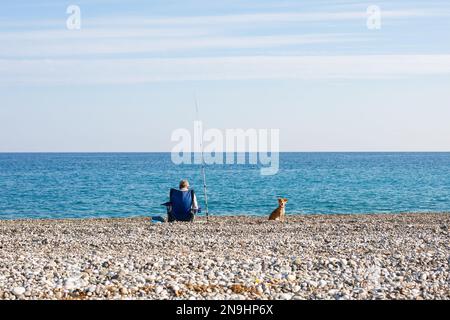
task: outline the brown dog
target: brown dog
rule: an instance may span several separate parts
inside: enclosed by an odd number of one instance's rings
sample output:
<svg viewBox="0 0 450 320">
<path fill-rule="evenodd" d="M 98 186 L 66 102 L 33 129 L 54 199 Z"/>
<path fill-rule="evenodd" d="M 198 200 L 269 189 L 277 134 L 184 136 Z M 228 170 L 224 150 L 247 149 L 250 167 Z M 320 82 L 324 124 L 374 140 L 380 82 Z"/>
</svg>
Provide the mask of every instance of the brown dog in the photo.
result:
<svg viewBox="0 0 450 320">
<path fill-rule="evenodd" d="M 280 198 L 278 199 L 279 207 L 272 212 L 269 218 L 269 220 L 279 220 L 283 222 L 285 221 L 285 208 L 286 204 L 288 201 L 288 199 L 284 198 Z"/>
</svg>

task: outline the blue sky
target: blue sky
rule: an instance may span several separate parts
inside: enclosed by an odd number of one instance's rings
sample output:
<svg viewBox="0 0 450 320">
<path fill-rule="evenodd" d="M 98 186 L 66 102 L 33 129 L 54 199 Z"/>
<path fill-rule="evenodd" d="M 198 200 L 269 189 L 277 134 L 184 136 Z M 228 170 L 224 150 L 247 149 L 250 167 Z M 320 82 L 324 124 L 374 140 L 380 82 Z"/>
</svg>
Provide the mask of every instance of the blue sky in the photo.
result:
<svg viewBox="0 0 450 320">
<path fill-rule="evenodd" d="M 450 151 L 450 3 L 446 1 L 278 1 L 274 0 L 228 1 L 102 1 L 47 1 L 2 2 L 0 14 L 0 152 L 29 151 L 169 151 L 173 145 L 170 140 L 171 131 L 183 127 L 191 129 L 194 116 L 194 95 L 199 96 L 202 118 L 207 128 L 280 128 L 280 146 L 284 151 Z M 81 8 L 81 30 L 66 29 L 67 8 L 72 3 Z M 378 5 L 381 10 L 381 30 L 369 30 L 366 26 L 368 5 Z"/>
</svg>

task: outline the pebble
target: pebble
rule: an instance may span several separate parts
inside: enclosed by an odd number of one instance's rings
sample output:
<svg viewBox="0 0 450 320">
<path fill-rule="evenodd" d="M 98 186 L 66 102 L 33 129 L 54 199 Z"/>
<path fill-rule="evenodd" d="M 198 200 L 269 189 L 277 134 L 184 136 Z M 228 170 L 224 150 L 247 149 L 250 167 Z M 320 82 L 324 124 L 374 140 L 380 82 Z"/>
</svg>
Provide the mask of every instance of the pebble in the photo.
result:
<svg viewBox="0 0 450 320">
<path fill-rule="evenodd" d="M 122 288 L 121 287 L 120 292 L 122 295 L 127 295 L 128 293 L 128 289 L 126 288 Z"/>
<path fill-rule="evenodd" d="M 296 280 L 296 276 L 292 274 L 290 274 L 287 276 L 287 280 L 290 281 L 295 281 Z"/>
<path fill-rule="evenodd" d="M 2 237 L 2 271 L 0 275 L 0 299 L 59 299 L 72 298 L 97 299 L 233 299 L 450 299 L 448 287 L 449 271 L 449 251 L 442 243 L 448 243 L 448 234 L 428 232 L 437 227 L 450 225 L 450 214 L 417 214 L 375 215 L 336 216 L 321 215 L 301 216 L 288 216 L 287 224 L 267 223 L 266 218 L 244 217 L 211 217 L 208 223 L 151 224 L 143 218 L 117 219 L 0 221 L 0 233 Z M 37 236 L 48 241 L 45 250 L 34 242 Z"/>
<path fill-rule="evenodd" d="M 290 300 L 292 299 L 292 295 L 288 293 L 283 293 L 282 295 L 281 293 L 280 299 L 285 300 Z"/>
<path fill-rule="evenodd" d="M 78 279 L 70 278 L 69 278 L 64 281 L 64 288 L 67 290 L 73 290 L 77 288 L 78 288 Z"/>
<path fill-rule="evenodd" d="M 26 291 L 27 290 L 23 287 L 17 286 L 19 287 L 14 287 L 12 291 L 14 295 L 19 296 L 23 295 Z"/>
<path fill-rule="evenodd" d="M 272 277 L 276 280 L 281 280 L 283 277 L 283 275 L 279 273 L 277 274 L 276 274 Z"/>
</svg>

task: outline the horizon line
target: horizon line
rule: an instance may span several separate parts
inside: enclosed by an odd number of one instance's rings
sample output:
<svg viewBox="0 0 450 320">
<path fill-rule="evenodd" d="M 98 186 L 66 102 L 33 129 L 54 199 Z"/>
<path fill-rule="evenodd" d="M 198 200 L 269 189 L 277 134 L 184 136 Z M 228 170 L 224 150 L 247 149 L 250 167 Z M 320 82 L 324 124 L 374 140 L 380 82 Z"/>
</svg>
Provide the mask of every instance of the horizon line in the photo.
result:
<svg viewBox="0 0 450 320">
<path fill-rule="evenodd" d="M 0 154 L 115 154 L 141 154 L 164 153 L 173 153 L 170 151 L 0 151 Z M 389 150 L 379 150 L 343 151 L 332 150 L 314 151 L 294 151 L 280 151 L 277 153 L 450 153 L 450 150 L 395 150 L 397 151 Z M 272 153 L 269 151 L 224 151 L 216 153 L 246 153 Z M 190 152 L 193 154 L 202 152 Z"/>
</svg>

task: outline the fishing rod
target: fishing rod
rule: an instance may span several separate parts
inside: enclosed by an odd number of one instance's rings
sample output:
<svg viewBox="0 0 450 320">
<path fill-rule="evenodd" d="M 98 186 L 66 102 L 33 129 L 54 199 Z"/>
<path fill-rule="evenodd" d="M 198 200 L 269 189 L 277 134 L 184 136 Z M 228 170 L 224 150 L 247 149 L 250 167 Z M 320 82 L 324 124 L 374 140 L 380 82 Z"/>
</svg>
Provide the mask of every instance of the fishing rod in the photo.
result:
<svg viewBox="0 0 450 320">
<path fill-rule="evenodd" d="M 203 183 L 203 187 L 205 203 L 205 210 L 206 216 L 207 222 L 209 218 L 208 203 L 207 191 L 206 176 L 205 163 L 204 159 L 203 142 L 203 136 L 201 135 L 200 139 L 201 159 L 201 168 Z M 195 94 L 195 98 L 196 112 L 197 119 L 199 122 L 199 108 L 197 96 Z"/>
</svg>

